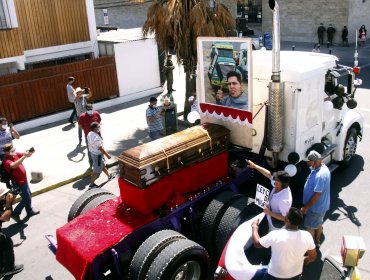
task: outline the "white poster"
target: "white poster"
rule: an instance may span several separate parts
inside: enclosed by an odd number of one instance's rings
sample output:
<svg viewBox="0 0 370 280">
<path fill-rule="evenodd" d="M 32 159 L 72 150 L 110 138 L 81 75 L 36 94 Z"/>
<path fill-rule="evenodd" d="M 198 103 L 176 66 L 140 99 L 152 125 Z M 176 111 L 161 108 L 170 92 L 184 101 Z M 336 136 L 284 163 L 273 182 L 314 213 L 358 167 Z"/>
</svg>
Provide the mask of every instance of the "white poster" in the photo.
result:
<svg viewBox="0 0 370 280">
<path fill-rule="evenodd" d="M 270 190 L 266 188 L 259 184 L 258 183 L 256 189 L 255 204 L 257 205 L 262 208 L 263 208 L 268 204 L 269 198 Z"/>
</svg>

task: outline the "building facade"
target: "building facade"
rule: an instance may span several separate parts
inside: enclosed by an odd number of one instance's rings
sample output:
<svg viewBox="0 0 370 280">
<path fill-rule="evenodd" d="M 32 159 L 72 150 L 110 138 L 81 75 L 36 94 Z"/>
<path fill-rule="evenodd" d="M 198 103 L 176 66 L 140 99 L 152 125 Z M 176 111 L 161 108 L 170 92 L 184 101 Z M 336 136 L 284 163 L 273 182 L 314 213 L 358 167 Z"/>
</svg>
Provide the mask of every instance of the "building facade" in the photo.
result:
<svg viewBox="0 0 370 280">
<path fill-rule="evenodd" d="M 294 0 L 280 0 L 279 3 L 281 19 L 281 40 L 286 41 L 308 42 L 317 43 L 317 28 L 321 22 L 327 27 L 330 23 L 336 30 L 334 38 L 334 44 L 341 44 L 341 32 L 344 26 L 347 26 L 349 33 L 349 42 L 354 44 L 356 36 L 356 32 L 363 23 L 370 29 L 370 0 L 315 0 L 298 2 Z M 142 26 L 146 19 L 147 8 L 153 3 L 153 0 L 144 0 L 136 1 L 128 0 L 119 2 L 111 0 L 94 0 L 96 20 L 97 25 L 104 25 L 104 14 L 103 9 L 108 9 L 109 25 L 117 26 L 121 28 L 132 28 Z M 254 30 L 256 34 L 266 32 L 271 32 L 272 26 L 272 15 L 267 0 L 219 0 L 215 2 L 224 3 L 235 17 L 242 17 L 247 18 L 246 23 L 248 27 Z M 211 2 L 215 0 L 208 0 Z"/>
</svg>

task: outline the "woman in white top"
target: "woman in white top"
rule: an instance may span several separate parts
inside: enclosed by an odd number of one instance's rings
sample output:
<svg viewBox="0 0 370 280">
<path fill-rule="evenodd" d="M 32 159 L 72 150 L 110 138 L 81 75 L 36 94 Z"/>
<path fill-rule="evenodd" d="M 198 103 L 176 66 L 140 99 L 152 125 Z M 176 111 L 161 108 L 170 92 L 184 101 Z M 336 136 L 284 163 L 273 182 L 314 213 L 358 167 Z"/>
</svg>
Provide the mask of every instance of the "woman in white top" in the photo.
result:
<svg viewBox="0 0 370 280">
<path fill-rule="evenodd" d="M 268 170 L 256 164 L 249 160 L 246 160 L 250 168 L 256 170 L 266 177 L 271 180 L 271 184 L 273 188 L 270 193 L 269 199 L 269 203 L 264 209 L 268 222 L 269 226 L 269 231 L 281 228 L 284 224 L 285 217 L 291 207 L 292 203 L 292 196 L 291 191 L 289 187 L 290 177 L 288 173 L 284 171 L 279 171 L 273 174 Z"/>
</svg>

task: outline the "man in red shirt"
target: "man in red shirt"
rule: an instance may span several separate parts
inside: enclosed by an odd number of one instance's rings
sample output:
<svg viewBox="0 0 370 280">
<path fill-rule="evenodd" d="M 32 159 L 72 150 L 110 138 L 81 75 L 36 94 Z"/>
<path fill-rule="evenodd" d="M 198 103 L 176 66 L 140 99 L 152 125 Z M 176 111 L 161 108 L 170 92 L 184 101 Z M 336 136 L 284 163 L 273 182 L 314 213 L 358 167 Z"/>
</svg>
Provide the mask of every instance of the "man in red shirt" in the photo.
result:
<svg viewBox="0 0 370 280">
<path fill-rule="evenodd" d="M 3 164 L 6 171 L 11 175 L 12 181 L 16 184 L 16 188 L 20 190 L 20 194 L 22 198 L 21 202 L 17 205 L 12 214 L 12 218 L 17 222 L 21 221 L 19 216 L 25 207 L 27 213 L 27 217 L 31 217 L 40 213 L 40 211 L 32 208 L 32 198 L 30 189 L 28 183 L 26 171 L 22 163 L 24 160 L 32 155 L 33 151 L 27 151 L 23 153 L 16 152 L 12 144 L 6 144 L 3 148 L 4 155 L 5 155 Z"/>
<path fill-rule="evenodd" d="M 93 109 L 93 105 L 91 103 L 87 103 L 86 106 L 86 112 L 82 113 L 79 117 L 79 122 L 78 120 L 79 127 L 83 129 L 87 146 L 89 162 L 91 168 L 93 163 L 90 152 L 88 148 L 87 136 L 90 131 L 91 131 L 91 126 L 90 128 L 91 123 L 96 122 L 100 124 L 101 120 L 100 114 L 98 111 L 94 111 Z"/>
</svg>

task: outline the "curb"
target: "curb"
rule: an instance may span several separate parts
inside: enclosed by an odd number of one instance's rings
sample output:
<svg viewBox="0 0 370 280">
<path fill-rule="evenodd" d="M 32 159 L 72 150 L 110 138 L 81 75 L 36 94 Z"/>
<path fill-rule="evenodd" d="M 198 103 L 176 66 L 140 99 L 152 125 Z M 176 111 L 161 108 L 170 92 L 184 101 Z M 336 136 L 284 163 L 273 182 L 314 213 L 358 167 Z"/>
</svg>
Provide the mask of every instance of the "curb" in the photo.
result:
<svg viewBox="0 0 370 280">
<path fill-rule="evenodd" d="M 92 173 L 93 172 L 89 170 L 81 174 L 76 176 L 49 186 L 35 191 L 33 193 L 31 190 L 32 197 L 34 197 L 41 194 L 58 188 L 68 184 L 72 183 L 76 181 L 87 177 L 91 175 Z M 106 165 L 107 168 L 110 168 L 115 166 L 119 164 L 119 161 L 116 161 Z M 18 194 L 17 196 L 13 202 L 14 203 L 12 204 L 17 203 L 21 200 L 21 198 Z"/>
</svg>

